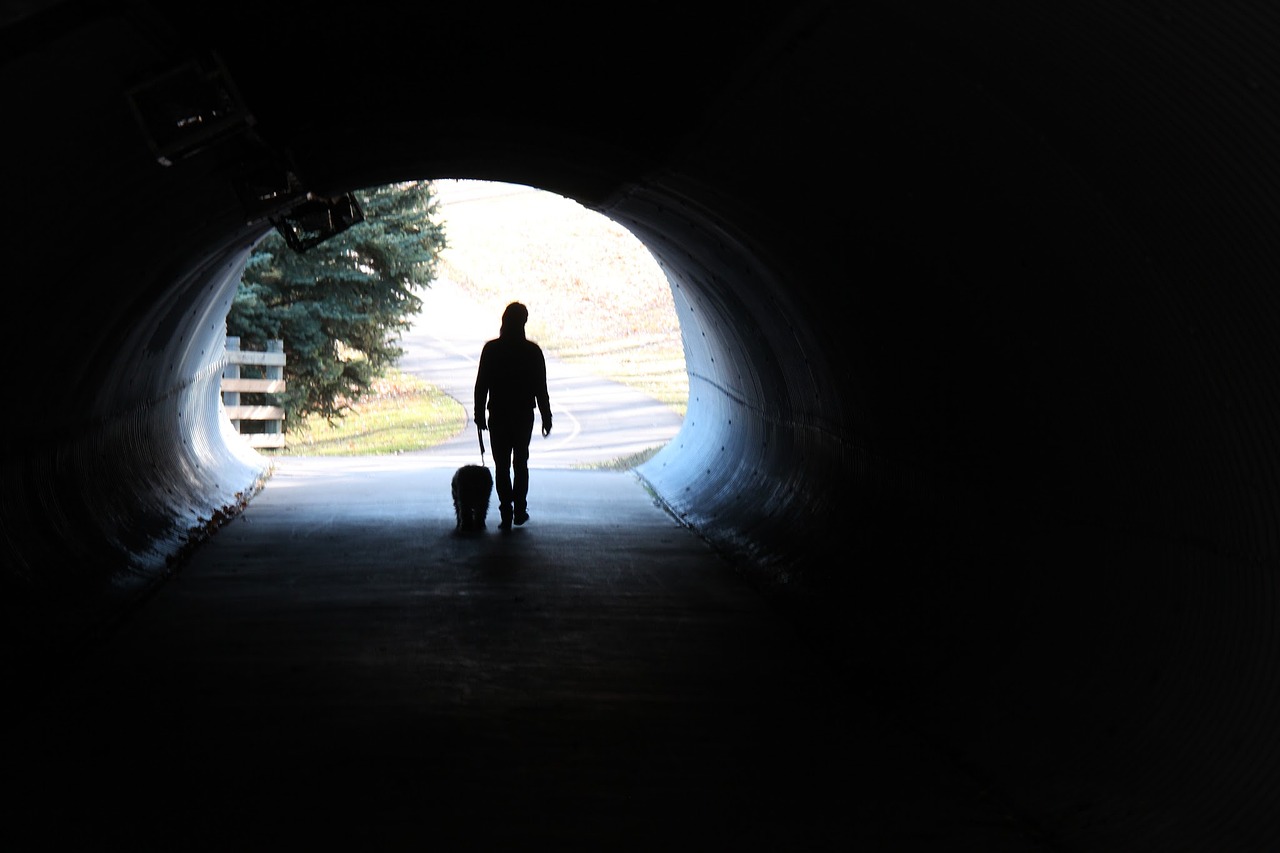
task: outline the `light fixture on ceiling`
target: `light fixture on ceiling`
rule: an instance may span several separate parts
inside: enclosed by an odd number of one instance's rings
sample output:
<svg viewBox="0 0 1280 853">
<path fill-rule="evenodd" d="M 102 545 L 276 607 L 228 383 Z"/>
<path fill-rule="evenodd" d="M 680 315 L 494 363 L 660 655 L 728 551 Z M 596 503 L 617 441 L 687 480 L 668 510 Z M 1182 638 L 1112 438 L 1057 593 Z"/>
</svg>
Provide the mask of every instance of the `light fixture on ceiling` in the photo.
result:
<svg viewBox="0 0 1280 853">
<path fill-rule="evenodd" d="M 252 127 L 255 121 L 247 109 L 220 58 L 212 53 L 205 61 L 188 60 L 129 89 L 127 97 L 137 120 L 158 162 L 164 166 L 170 166 L 229 136 L 239 134 Z"/>
<path fill-rule="evenodd" d="M 325 197 L 308 194 L 306 200 L 292 207 L 284 214 L 270 219 L 290 247 L 300 253 L 364 220 L 363 213 L 353 193 L 338 196 Z"/>
</svg>

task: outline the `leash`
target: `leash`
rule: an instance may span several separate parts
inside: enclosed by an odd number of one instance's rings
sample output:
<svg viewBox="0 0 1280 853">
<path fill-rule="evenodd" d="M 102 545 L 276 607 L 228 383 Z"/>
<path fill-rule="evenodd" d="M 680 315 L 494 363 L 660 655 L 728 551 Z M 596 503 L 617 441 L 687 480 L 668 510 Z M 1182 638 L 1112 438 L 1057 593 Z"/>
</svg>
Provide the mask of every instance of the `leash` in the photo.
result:
<svg viewBox="0 0 1280 853">
<path fill-rule="evenodd" d="M 483 439 L 483 430 L 477 429 L 480 451 L 481 455 L 482 465 L 484 465 L 485 447 Z"/>
</svg>

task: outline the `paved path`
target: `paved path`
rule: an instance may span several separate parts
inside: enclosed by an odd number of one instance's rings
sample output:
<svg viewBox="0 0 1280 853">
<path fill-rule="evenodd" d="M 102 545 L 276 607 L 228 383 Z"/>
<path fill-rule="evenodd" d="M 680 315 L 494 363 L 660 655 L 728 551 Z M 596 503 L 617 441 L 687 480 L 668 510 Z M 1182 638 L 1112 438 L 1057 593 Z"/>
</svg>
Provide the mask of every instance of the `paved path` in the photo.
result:
<svg viewBox="0 0 1280 853">
<path fill-rule="evenodd" d="M 284 457 L 266 488 L 93 654 L 41 696 L 23 696 L 4 735 L 5 812 L 0 843 L 10 849 L 217 851 L 339 850 L 776 851 L 1033 851 L 988 792 L 873 705 L 696 536 L 655 505 L 630 471 L 543 470 L 535 480 L 532 521 L 509 532 L 454 533 L 447 470 L 425 454 L 395 457 Z"/>
<path fill-rule="evenodd" d="M 536 426 L 530 461 L 530 468 L 568 468 L 589 463 L 610 461 L 665 444 L 679 431 L 682 421 L 678 414 L 651 397 L 550 356 L 548 360 L 548 383 L 555 425 L 551 435 L 543 439 Z M 452 280 L 435 280 L 424 298 L 424 307 L 411 330 L 401 338 L 405 353 L 398 364 L 402 370 L 437 385 L 465 406 L 468 417 L 467 427 L 460 435 L 428 451 L 439 464 L 447 467 L 480 461 L 476 427 L 471 422 L 476 367 L 483 342 L 497 336 L 501 315 L 492 315 L 473 301 Z M 492 457 L 486 453 L 485 463 L 492 465 Z"/>
</svg>

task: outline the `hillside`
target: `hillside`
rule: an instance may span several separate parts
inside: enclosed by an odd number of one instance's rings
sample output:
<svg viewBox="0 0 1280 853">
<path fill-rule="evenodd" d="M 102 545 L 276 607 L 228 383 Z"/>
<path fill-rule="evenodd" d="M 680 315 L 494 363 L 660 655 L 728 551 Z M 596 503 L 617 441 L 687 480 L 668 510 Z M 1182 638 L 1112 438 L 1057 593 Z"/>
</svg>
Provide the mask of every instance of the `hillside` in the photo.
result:
<svg viewBox="0 0 1280 853">
<path fill-rule="evenodd" d="M 434 182 L 448 247 L 442 255 L 439 276 L 456 282 L 499 316 L 505 304 L 518 299 L 531 309 L 527 334 L 558 358 L 589 365 L 595 372 L 645 391 L 683 414 L 689 392 L 680 331 L 667 278 L 647 249 L 622 226 L 564 197 L 514 184 L 446 180 Z"/>
</svg>

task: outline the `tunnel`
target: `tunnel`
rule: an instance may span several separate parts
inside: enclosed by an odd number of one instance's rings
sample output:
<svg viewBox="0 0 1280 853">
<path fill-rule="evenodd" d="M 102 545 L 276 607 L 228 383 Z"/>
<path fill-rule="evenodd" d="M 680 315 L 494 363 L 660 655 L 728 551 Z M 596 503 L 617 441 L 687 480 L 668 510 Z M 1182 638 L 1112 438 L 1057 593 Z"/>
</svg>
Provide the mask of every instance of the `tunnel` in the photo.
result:
<svg viewBox="0 0 1280 853">
<path fill-rule="evenodd" d="M 156 586 L 258 493 L 267 463 L 237 443 L 218 407 L 226 316 L 249 251 L 300 192 L 321 199 L 396 181 L 463 178 L 518 183 L 566 196 L 626 227 L 667 272 L 683 333 L 690 397 L 680 434 L 636 471 L 673 514 L 715 546 L 851 675 L 877 689 L 903 718 L 1000 791 L 1061 850 L 1266 850 L 1280 841 L 1280 629 L 1280 289 L 1280 13 L 1266 2 L 817 2 L 714 8 L 662 3 L 585 8 L 443 4 L 39 0 L 7 5 L 0 23 L 8 406 L 0 486 L 6 665 L 10 704 Z"/>
</svg>

